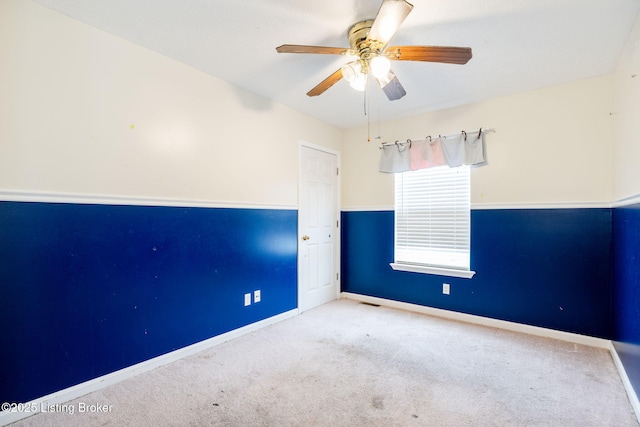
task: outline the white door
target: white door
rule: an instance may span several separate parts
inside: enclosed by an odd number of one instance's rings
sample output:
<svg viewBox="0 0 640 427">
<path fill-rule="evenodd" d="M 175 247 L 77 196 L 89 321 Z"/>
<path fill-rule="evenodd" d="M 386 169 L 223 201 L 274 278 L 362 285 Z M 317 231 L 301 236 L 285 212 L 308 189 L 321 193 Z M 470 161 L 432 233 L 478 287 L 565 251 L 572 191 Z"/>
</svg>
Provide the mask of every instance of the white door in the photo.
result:
<svg viewBox="0 0 640 427">
<path fill-rule="evenodd" d="M 299 215 L 298 226 L 299 235 L 298 258 L 298 307 L 300 312 L 307 310 L 336 299 L 338 295 L 337 249 L 338 235 L 337 200 L 338 167 L 337 155 L 307 146 L 300 145 Z"/>
</svg>

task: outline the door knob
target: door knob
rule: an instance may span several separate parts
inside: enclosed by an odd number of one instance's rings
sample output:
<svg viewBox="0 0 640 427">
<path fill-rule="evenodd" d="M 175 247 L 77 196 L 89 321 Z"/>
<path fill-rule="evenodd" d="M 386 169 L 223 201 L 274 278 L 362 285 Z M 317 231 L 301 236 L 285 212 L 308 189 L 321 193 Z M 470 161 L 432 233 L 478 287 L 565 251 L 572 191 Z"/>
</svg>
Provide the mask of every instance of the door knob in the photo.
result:
<svg viewBox="0 0 640 427">
<path fill-rule="evenodd" d="M 311 238 L 307 235 L 304 235 L 302 238 L 303 241 L 309 240 Z"/>
</svg>

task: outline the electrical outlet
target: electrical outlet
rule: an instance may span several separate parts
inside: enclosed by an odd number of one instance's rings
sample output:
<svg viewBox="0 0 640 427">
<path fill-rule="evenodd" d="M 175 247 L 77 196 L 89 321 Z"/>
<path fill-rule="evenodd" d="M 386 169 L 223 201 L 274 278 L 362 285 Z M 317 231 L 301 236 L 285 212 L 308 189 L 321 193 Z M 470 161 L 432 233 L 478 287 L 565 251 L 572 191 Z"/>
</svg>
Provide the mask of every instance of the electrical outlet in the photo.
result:
<svg viewBox="0 0 640 427">
<path fill-rule="evenodd" d="M 261 301 L 261 291 L 259 290 L 255 290 L 254 293 L 254 303 L 257 303 Z"/>
<path fill-rule="evenodd" d="M 443 288 L 442 290 L 443 294 L 448 295 L 450 294 L 450 284 L 446 283 L 443 283 Z"/>
<path fill-rule="evenodd" d="M 244 294 L 244 306 L 247 306 L 251 305 L 251 293 L 248 293 Z"/>
</svg>

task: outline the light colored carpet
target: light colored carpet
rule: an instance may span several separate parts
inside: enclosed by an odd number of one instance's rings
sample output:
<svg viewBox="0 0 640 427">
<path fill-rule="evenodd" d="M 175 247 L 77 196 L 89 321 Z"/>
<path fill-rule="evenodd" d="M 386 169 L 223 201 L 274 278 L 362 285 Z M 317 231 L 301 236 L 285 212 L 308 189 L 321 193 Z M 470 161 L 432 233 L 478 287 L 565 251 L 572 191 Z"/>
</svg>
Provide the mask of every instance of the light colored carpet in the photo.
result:
<svg viewBox="0 0 640 427">
<path fill-rule="evenodd" d="M 442 319 L 404 311 L 340 300 L 209 349 L 70 402 L 76 411 L 39 414 L 18 423 L 23 426 L 165 426 L 171 425 L 218 426 L 639 426 L 610 355 L 606 350 Z M 77 413 L 81 404 L 110 405 L 108 414 Z"/>
</svg>

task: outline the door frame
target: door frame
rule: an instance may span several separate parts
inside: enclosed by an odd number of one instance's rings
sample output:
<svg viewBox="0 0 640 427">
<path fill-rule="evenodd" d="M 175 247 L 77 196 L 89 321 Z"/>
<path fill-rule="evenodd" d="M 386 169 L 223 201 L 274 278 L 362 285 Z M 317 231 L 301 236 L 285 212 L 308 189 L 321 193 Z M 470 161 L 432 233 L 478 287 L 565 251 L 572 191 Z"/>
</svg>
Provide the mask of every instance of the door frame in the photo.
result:
<svg viewBox="0 0 640 427">
<path fill-rule="evenodd" d="M 296 242 L 297 252 L 297 307 L 298 313 L 300 313 L 301 277 L 301 250 L 300 242 L 302 234 L 300 227 L 300 194 L 302 179 L 302 153 L 303 147 L 312 149 L 327 153 L 336 156 L 336 163 L 338 168 L 338 172 L 336 176 L 336 198 L 335 202 L 336 210 L 335 214 L 338 222 L 334 259 L 335 271 L 337 275 L 336 286 L 336 299 L 340 299 L 341 291 L 341 282 L 342 278 L 340 274 L 341 270 L 340 260 L 341 246 L 341 231 L 342 223 L 340 215 L 341 209 L 340 205 L 341 197 L 341 161 L 340 152 L 320 145 L 308 142 L 303 140 L 299 140 L 298 147 L 298 167 L 297 204 L 298 208 L 297 225 L 297 238 Z"/>
</svg>

